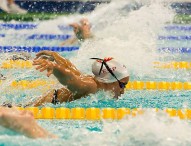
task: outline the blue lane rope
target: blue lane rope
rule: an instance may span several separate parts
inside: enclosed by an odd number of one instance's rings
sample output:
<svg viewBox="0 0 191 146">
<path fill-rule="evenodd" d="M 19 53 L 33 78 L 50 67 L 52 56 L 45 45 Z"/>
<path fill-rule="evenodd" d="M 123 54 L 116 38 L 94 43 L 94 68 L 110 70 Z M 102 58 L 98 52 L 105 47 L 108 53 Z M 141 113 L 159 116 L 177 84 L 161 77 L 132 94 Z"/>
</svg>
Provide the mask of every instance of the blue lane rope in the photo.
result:
<svg viewBox="0 0 191 146">
<path fill-rule="evenodd" d="M 30 23 L 32 24 L 26 23 L 19 23 L 15 24 L 9 23 L 1 23 L 0 25 L 0 29 L 13 29 L 17 30 L 24 29 L 33 29 L 37 28 L 38 24 Z M 191 25 L 189 26 L 184 26 L 179 25 L 175 26 L 165 26 L 164 28 L 169 31 L 173 30 L 186 31 L 191 31 Z M 65 25 L 58 25 L 57 27 L 61 30 L 72 30 L 72 27 Z"/>
<path fill-rule="evenodd" d="M 180 25 L 176 26 L 165 26 L 164 28 L 169 31 L 173 31 L 171 30 L 175 31 L 173 30 L 184 31 L 191 31 L 191 26 L 183 26 Z"/>
<path fill-rule="evenodd" d="M 39 24 L 35 24 L 21 23 L 16 24 L 8 23 L 1 23 L 0 25 L 0 29 L 13 29 L 17 30 L 28 29 L 36 29 L 38 25 Z M 72 27 L 64 25 L 58 25 L 57 27 L 61 30 L 72 30 Z"/>
<path fill-rule="evenodd" d="M 71 35 L 60 35 L 46 34 L 32 34 L 34 35 L 29 35 L 31 36 L 27 37 L 27 40 L 35 39 L 39 39 L 38 40 L 40 39 L 49 40 L 65 40 L 71 37 Z"/>
<path fill-rule="evenodd" d="M 35 29 L 37 26 L 37 24 L 26 24 L 28 23 L 24 24 L 25 23 L 18 24 L 4 23 L 2 24 L 0 24 L 0 29 L 13 29 L 17 30 L 26 29 Z"/>
<path fill-rule="evenodd" d="M 161 52 L 170 53 L 191 53 L 191 48 L 185 48 L 187 47 L 179 48 L 168 47 L 165 47 L 157 49 Z"/>
<path fill-rule="evenodd" d="M 16 34 L 15 37 L 28 37 L 25 39 L 30 40 L 38 39 L 49 40 L 65 40 L 71 37 L 71 35 L 66 35 L 68 34 L 63 35 L 49 34 L 34 34 L 30 35 L 26 34 Z M 158 36 L 158 39 L 161 40 L 178 40 L 176 41 L 181 40 L 191 40 L 191 36 Z M 7 35 L 5 34 L 0 34 L 0 37 L 4 37 Z"/>
<path fill-rule="evenodd" d="M 37 52 L 45 50 L 53 51 L 58 52 L 70 51 L 74 51 L 79 50 L 79 47 L 78 46 L 66 47 L 58 47 L 54 46 L 50 47 L 44 46 L 43 47 L 37 46 L 0 46 L 0 53 L 11 52 L 20 52 L 24 51 L 29 52 Z M 157 49 L 161 52 L 172 53 L 191 53 L 191 48 L 185 48 L 187 47 L 179 48 L 168 47 L 165 47 Z"/>
<path fill-rule="evenodd" d="M 70 38 L 72 36 L 70 35 L 61 35 L 47 34 L 34 34 L 30 35 L 26 34 L 17 34 L 13 35 L 10 36 L 14 36 L 15 38 L 19 38 L 20 40 L 20 37 L 26 37 L 26 40 L 33 40 L 37 39 L 40 40 L 38 39 L 43 40 L 41 39 L 46 40 L 65 40 Z M 6 37 L 6 34 L 0 34 L 0 37 Z"/>
<path fill-rule="evenodd" d="M 72 27 L 63 25 L 58 25 L 58 28 L 61 30 L 72 30 Z"/>
<path fill-rule="evenodd" d="M 0 34 L 0 37 L 5 37 L 5 34 Z"/>
<path fill-rule="evenodd" d="M 191 36 L 159 36 L 158 39 L 161 40 L 189 40 L 190 41 L 191 40 Z"/>
<path fill-rule="evenodd" d="M 52 46 L 54 47 L 50 47 L 42 46 L 44 47 L 36 46 L 0 46 L 0 51 L 1 53 L 12 52 L 20 52 L 24 51 L 29 52 L 37 52 L 45 50 L 53 51 L 58 52 L 70 51 L 74 51 L 79 50 L 79 47 L 78 46 L 66 47 L 58 47 Z"/>
</svg>

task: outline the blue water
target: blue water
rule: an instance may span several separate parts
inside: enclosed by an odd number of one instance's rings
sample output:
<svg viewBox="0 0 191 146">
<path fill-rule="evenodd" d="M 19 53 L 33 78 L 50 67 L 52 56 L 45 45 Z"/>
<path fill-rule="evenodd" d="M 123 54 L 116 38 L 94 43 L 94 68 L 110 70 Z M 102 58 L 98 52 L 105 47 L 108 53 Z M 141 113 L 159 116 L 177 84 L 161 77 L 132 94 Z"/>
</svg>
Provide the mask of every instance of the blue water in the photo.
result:
<svg viewBox="0 0 191 146">
<path fill-rule="evenodd" d="M 155 139 L 150 135 L 146 132 L 143 134 L 150 139 L 144 138 L 137 139 L 137 134 L 128 133 L 124 135 L 127 137 L 126 141 L 122 141 L 121 144 L 117 142 L 124 133 L 121 126 L 126 122 L 126 120 L 118 122 L 106 122 L 102 121 L 96 122 L 87 121 L 57 120 L 39 120 L 38 122 L 41 126 L 55 134 L 61 137 L 57 140 L 35 140 L 29 139 L 19 134 L 1 127 L 0 140 L 0 145 L 51 145 L 92 145 L 97 144 L 110 145 L 130 145 L 128 144 L 137 145 L 152 145 L 152 141 L 156 143 L 155 145 L 160 145 L 165 144 L 170 145 L 174 143 L 184 145 L 190 144 L 190 141 L 183 141 L 181 137 L 178 143 L 174 135 L 172 136 L 173 141 L 169 143 L 169 142 L 166 138 L 162 138 L 162 141 Z M 71 108 L 76 107 L 82 107 L 86 108 L 91 107 L 96 107 L 100 108 L 109 107 L 118 108 L 123 107 L 132 108 L 161 108 L 159 109 L 172 108 L 178 109 L 187 108 L 191 108 L 191 91 L 186 91 L 182 90 L 172 91 L 144 90 L 128 90 L 117 100 L 112 98 L 107 94 L 101 91 L 94 95 L 89 96 L 85 98 L 68 103 L 64 103 L 60 105 L 55 106 L 51 104 L 47 104 L 47 106 L 55 107 L 67 107 Z M 180 69 L 177 70 L 173 69 L 154 69 L 155 75 L 136 76 L 137 73 L 131 72 L 131 80 L 154 81 L 179 81 L 186 82 L 191 80 L 190 70 Z M 41 93 L 36 89 L 29 89 L 31 90 L 14 91 L 7 91 L 2 93 L 1 104 L 5 101 L 9 101 L 15 103 L 24 103 L 28 100 L 31 99 L 35 100 Z M 21 80 L 49 79 L 43 74 L 39 74 L 33 69 L 23 76 L 23 72 L 27 71 L 27 69 L 11 69 L 9 70 L 1 70 L 2 74 L 9 75 L 14 79 Z M 175 55 L 167 54 L 167 59 L 161 61 L 190 61 L 190 54 L 177 54 Z M 172 40 L 171 41 L 167 40 L 158 40 L 158 46 L 172 46 L 177 43 L 179 47 L 185 47 L 186 43 L 188 47 L 189 42 L 188 40 L 184 41 L 182 40 L 179 42 Z M 65 52 L 59 53 L 63 56 L 69 59 L 77 55 L 77 51 L 72 52 Z M 161 30 L 162 35 L 175 35 L 171 31 L 163 29 L 165 30 Z M 42 44 L 42 47 L 47 42 L 43 40 L 39 41 L 37 40 L 32 43 L 36 45 Z M 165 117 L 160 117 L 158 121 L 153 121 L 158 124 L 164 121 L 164 119 L 168 121 L 169 119 L 163 115 Z M 107 129 L 114 125 L 117 127 L 108 132 Z M 137 125 L 132 124 L 127 130 L 133 131 L 130 129 Z M 181 126 L 181 124 L 175 121 L 175 125 Z M 180 34 L 183 32 L 179 30 L 176 32 Z M 22 44 L 22 41 L 18 41 L 18 45 Z M 53 45 L 59 43 L 56 41 L 54 41 Z M 92 136 L 96 138 L 91 142 Z M 148 119 L 152 119 L 152 116 L 149 115 Z M 32 53 L 33 58 L 36 53 Z M 98 138 L 101 142 L 96 142 Z M 135 119 L 130 119 L 137 121 L 136 117 Z"/>
<path fill-rule="evenodd" d="M 82 146 L 93 145 L 118 145 L 122 146 L 131 145 L 191 145 L 190 134 L 191 129 L 189 121 L 182 121 L 176 118 L 172 119 L 163 113 L 148 113 L 134 118 L 130 117 L 127 119 L 119 121 L 100 121 L 96 122 L 88 121 L 58 120 L 38 120 L 38 123 L 47 130 L 59 136 L 59 139 L 52 139 L 44 140 L 40 139 L 36 140 L 31 139 L 9 130 L 0 127 L 0 145 L 14 146 L 21 145 L 70 145 L 74 146 L 78 145 Z M 163 109 L 168 108 L 182 109 L 183 108 L 191 108 L 191 91 L 182 90 L 172 91 L 144 90 L 128 90 L 118 99 L 113 99 L 110 94 L 102 91 L 90 96 L 69 103 L 65 103 L 55 106 L 51 104 L 47 104 L 46 106 L 55 107 L 67 107 L 71 108 L 76 107 L 96 107 L 100 108 L 109 107 L 118 108 L 123 107 L 132 108 L 142 108 L 146 109 L 157 108 Z M 44 73 L 40 73 L 33 68 L 29 69 L 1 69 L 1 73 L 7 76 L 8 80 L 3 82 L 0 86 L 1 88 L 1 97 L 0 104 L 6 101 L 18 104 L 37 99 L 41 95 L 49 91 L 43 91 L 41 87 L 36 89 L 20 90 L 9 87 L 10 82 L 17 80 L 36 80 L 34 79 L 57 80 L 53 77 L 47 78 Z M 190 54 L 182 53 L 161 53 L 157 51 L 157 48 L 164 47 L 190 47 L 190 40 L 176 40 L 158 39 L 158 36 L 190 36 L 190 30 L 178 29 L 166 29 L 165 26 L 181 26 L 176 24 L 166 24 L 161 29 L 157 35 L 156 42 L 156 48 L 154 48 L 158 56 L 157 61 L 186 61 L 191 62 Z M 135 69 L 130 68 L 131 81 L 137 80 L 144 81 L 172 81 L 191 82 L 191 74 L 190 70 L 182 69 L 153 69 L 152 72 L 140 74 Z M 31 35 L 36 34 L 38 30 L 16 30 L 10 29 L 0 32 L 6 36 L 0 37 L 1 46 L 58 46 L 62 40 L 27 40 L 25 34 Z M 79 55 L 79 51 L 75 51 L 73 52 L 61 52 L 60 54 L 69 59 L 73 59 L 76 57 L 84 57 Z M 52 28 L 54 29 L 54 34 L 72 34 L 72 30 L 67 30 L 67 32 L 61 32 L 57 26 Z M 53 32 L 46 27 L 39 33 L 43 34 Z M 10 53 L 0 54 L 2 63 Z M 127 57 L 126 60 L 128 62 L 131 52 L 125 52 Z M 114 41 L 123 40 L 119 37 L 112 42 L 115 48 L 115 45 Z M 53 23 L 49 22 L 49 27 L 57 25 Z M 150 54 L 146 50 L 144 51 L 145 47 L 142 47 L 144 57 L 144 52 Z M 41 29 L 48 23 L 43 22 Z M 33 58 L 35 57 L 35 53 L 31 53 Z M 189 27 L 189 25 L 180 25 L 185 27 Z M 88 43 L 89 47 L 95 47 Z M 87 52 L 87 56 L 90 55 L 91 52 Z M 83 70 L 87 71 L 91 70 L 82 68 Z M 107 41 L 103 43 L 111 43 Z M 80 48 L 84 50 L 84 46 Z M 84 62 L 85 66 L 88 62 Z M 147 68 L 147 66 L 143 66 L 143 68 Z M 133 52 L 135 54 L 140 52 Z M 144 46 L 146 44 L 140 44 Z M 139 60 L 140 62 L 145 60 Z M 117 36 L 117 31 L 115 35 Z M 13 33 L 16 35 L 11 35 Z"/>
</svg>

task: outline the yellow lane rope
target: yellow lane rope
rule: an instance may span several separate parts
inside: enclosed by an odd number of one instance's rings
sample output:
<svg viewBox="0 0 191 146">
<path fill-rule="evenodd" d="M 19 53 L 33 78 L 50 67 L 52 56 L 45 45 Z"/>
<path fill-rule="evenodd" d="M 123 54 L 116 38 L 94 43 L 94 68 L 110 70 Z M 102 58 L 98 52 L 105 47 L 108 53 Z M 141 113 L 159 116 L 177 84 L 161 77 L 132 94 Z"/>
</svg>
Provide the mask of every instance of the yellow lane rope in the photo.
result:
<svg viewBox="0 0 191 146">
<path fill-rule="evenodd" d="M 179 62 L 156 62 L 158 61 L 154 62 L 153 63 L 154 68 L 165 69 L 191 69 L 191 62 L 187 62 L 183 61 Z M 32 61 L 28 60 L 27 61 L 21 60 L 14 60 L 16 61 L 11 60 L 7 60 L 3 62 L 2 61 L 1 68 L 6 69 L 11 69 L 16 68 L 14 69 L 21 68 L 32 68 Z"/>
<path fill-rule="evenodd" d="M 7 60 L 3 62 L 2 61 L 1 68 L 6 69 L 21 68 L 32 68 L 33 64 L 32 66 L 32 61 L 17 60 L 13 61 L 15 60 Z"/>
<path fill-rule="evenodd" d="M 158 81 L 160 82 L 154 81 L 145 81 L 147 82 L 141 81 L 131 81 L 126 85 L 126 89 L 137 90 L 191 90 L 191 82 L 174 82 Z"/>
<path fill-rule="evenodd" d="M 176 81 L 174 82 L 158 81 L 130 81 L 126 86 L 126 90 L 191 90 L 191 82 L 180 82 Z M 38 88 L 36 87 L 47 86 L 52 86 L 56 84 L 56 81 L 52 80 L 50 81 L 38 79 L 30 81 L 28 80 L 12 81 L 9 86 L 13 88 L 27 89 Z M 4 82 L 6 82 L 6 80 L 4 81 L 0 81 L 0 86 L 3 85 Z"/>
<path fill-rule="evenodd" d="M 181 61 L 183 62 L 154 62 L 153 64 L 155 68 L 166 69 L 191 69 L 191 62 L 187 62 Z"/>
<path fill-rule="evenodd" d="M 24 110 L 31 111 L 36 119 L 61 119 L 80 120 L 115 120 L 126 119 L 129 117 L 134 117 L 138 115 L 141 115 L 145 113 L 145 111 L 159 112 L 160 111 L 164 112 L 171 117 L 178 117 L 181 119 L 186 119 L 190 120 L 191 118 L 191 109 L 178 109 L 168 108 L 164 110 L 154 109 L 145 109 L 137 108 L 133 109 L 125 108 L 86 108 L 79 107 L 73 108 L 67 108 L 63 107 L 59 108 L 45 107 L 41 108 L 41 109 L 37 107 L 28 107 L 26 108 L 18 107 L 19 110 Z"/>
<path fill-rule="evenodd" d="M 12 81 L 8 87 L 10 87 L 20 89 L 30 89 L 37 88 L 42 86 L 46 86 L 48 88 L 52 88 L 50 87 L 56 84 L 56 82 L 52 80 L 49 80 L 51 81 L 36 79 L 38 80 L 34 80 L 30 81 L 28 80 Z M 0 81 L 0 86 L 3 85 L 4 82 L 6 82 L 6 80 L 2 80 L 4 81 Z"/>
</svg>

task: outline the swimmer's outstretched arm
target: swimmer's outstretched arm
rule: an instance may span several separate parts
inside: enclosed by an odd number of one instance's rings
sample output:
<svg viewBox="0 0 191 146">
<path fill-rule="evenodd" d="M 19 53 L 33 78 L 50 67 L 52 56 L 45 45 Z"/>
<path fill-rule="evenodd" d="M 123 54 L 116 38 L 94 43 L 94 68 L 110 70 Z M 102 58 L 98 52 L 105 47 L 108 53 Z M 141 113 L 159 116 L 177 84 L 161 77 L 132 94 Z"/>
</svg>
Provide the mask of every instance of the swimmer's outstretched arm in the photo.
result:
<svg viewBox="0 0 191 146">
<path fill-rule="evenodd" d="M 28 137 L 33 138 L 56 138 L 56 136 L 52 134 L 51 134 L 47 131 L 38 125 L 33 116 L 31 112 L 27 111 L 20 111 L 15 108 L 10 108 L 0 107 L 0 126 L 2 126 L 4 127 L 20 133 L 23 134 Z"/>
<path fill-rule="evenodd" d="M 71 45 L 79 41 L 78 40 L 76 37 L 71 37 L 73 38 L 70 38 L 61 43 L 61 46 L 67 45 Z"/>
<path fill-rule="evenodd" d="M 36 54 L 37 59 L 36 57 L 37 60 L 39 58 L 43 55 L 47 55 L 53 57 L 53 58 L 57 64 L 58 65 L 59 65 L 65 68 L 69 68 L 73 72 L 78 75 L 79 75 L 81 74 L 79 70 L 73 65 L 75 64 L 73 64 L 67 59 L 63 57 L 59 54 L 57 52 L 49 51 L 42 51 Z M 35 63 L 35 60 L 34 61 Z"/>
<path fill-rule="evenodd" d="M 53 57 L 55 58 L 56 63 L 44 59 L 40 59 L 34 60 L 33 65 L 36 65 L 37 67 L 36 69 L 41 71 L 39 72 L 43 72 L 45 70 L 47 70 L 47 76 L 50 76 L 51 74 L 55 74 L 54 75 L 62 85 L 67 86 L 67 87 L 72 93 L 85 94 L 92 93 L 96 92 L 97 88 L 97 85 L 91 76 L 85 76 L 79 72 L 73 64 L 68 60 L 62 57 L 57 53 L 53 53 Z"/>
</svg>

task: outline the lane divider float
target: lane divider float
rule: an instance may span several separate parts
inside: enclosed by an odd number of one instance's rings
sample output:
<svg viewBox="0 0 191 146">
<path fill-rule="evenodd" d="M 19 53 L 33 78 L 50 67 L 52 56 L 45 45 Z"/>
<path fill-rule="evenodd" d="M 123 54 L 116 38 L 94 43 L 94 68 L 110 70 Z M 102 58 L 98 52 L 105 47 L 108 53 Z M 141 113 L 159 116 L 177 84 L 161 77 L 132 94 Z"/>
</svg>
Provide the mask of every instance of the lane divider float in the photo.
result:
<svg viewBox="0 0 191 146">
<path fill-rule="evenodd" d="M 17 30 L 26 29 L 33 29 L 37 28 L 38 24 L 32 23 L 14 23 L 16 24 L 10 23 L 0 23 L 0 29 L 13 29 Z M 186 25 L 188 26 L 182 25 L 167 25 L 169 26 L 165 26 L 164 28 L 169 31 L 175 30 L 182 31 L 191 31 L 191 25 Z M 62 24 L 58 25 L 58 28 L 61 30 L 72 30 L 72 27 L 65 25 L 60 25 Z"/>
<path fill-rule="evenodd" d="M 191 53 L 191 48 L 186 47 L 178 48 L 168 47 L 164 47 L 162 48 L 158 48 L 158 51 L 162 53 Z"/>
<path fill-rule="evenodd" d="M 165 26 L 164 28 L 169 31 L 176 31 L 174 30 L 183 31 L 191 31 L 191 25 L 186 25 L 188 26 L 182 25 L 172 25 L 168 26 Z"/>
<path fill-rule="evenodd" d="M 1 23 L 0 25 L 0 29 L 13 29 L 17 30 L 28 29 L 33 29 L 37 28 L 37 24 L 22 23 L 13 24 L 11 23 Z"/>
<path fill-rule="evenodd" d="M 131 81 L 126 85 L 126 89 L 131 90 L 191 90 L 191 82 L 177 82 L 179 81 L 174 82 L 158 81 Z"/>
<path fill-rule="evenodd" d="M 183 61 L 177 62 L 173 61 L 175 62 L 161 62 L 155 61 L 157 62 L 153 62 L 153 64 L 155 68 L 164 69 L 191 69 L 191 62 L 187 62 Z"/>
<path fill-rule="evenodd" d="M 17 24 L 9 23 L 0 23 L 0 29 L 6 29 L 4 30 L 11 29 L 19 30 L 26 29 L 36 29 L 38 25 L 39 24 L 31 23 L 15 23 Z M 72 27 L 65 25 L 58 25 L 57 27 L 61 30 L 72 30 Z"/>
<path fill-rule="evenodd" d="M 25 39 L 30 40 L 36 40 L 34 39 L 39 40 L 66 40 L 70 38 L 72 36 L 70 35 L 61 35 L 47 34 L 34 34 L 29 36 Z"/>
<path fill-rule="evenodd" d="M 51 81 L 36 79 L 38 80 L 31 80 L 33 81 L 28 80 L 24 80 L 16 81 L 11 82 L 10 86 L 13 88 L 24 89 L 30 89 L 37 88 L 42 86 L 46 86 L 48 89 L 52 86 L 56 84 L 56 82 L 52 80 Z"/>
<path fill-rule="evenodd" d="M 183 61 L 179 62 L 156 62 L 158 61 L 154 62 L 153 63 L 154 68 L 163 69 L 191 69 L 191 62 L 187 62 Z M 7 60 L 3 62 L 2 62 L 0 66 L 1 68 L 5 69 L 20 68 L 32 68 L 32 60 Z"/>
<path fill-rule="evenodd" d="M 50 47 L 42 46 L 44 47 L 38 46 L 0 46 L 0 53 L 13 52 L 23 52 L 21 51 L 30 52 L 37 52 L 45 50 L 54 51 L 56 52 L 73 51 L 79 50 L 79 47 L 78 46 L 66 47 L 60 47 L 54 46 Z"/>
<path fill-rule="evenodd" d="M 174 40 L 178 41 L 181 40 L 179 41 L 185 40 L 190 41 L 191 40 L 191 36 L 159 36 L 158 39 L 161 40 Z"/>
<path fill-rule="evenodd" d="M 126 90 L 191 90 L 191 82 L 181 82 L 177 81 L 173 82 L 159 81 L 129 81 L 129 82 L 126 86 Z M 11 87 L 15 88 L 28 89 L 35 88 L 41 86 L 55 85 L 57 83 L 53 80 L 51 81 L 39 79 L 35 79 L 37 80 L 31 80 L 33 81 L 28 80 L 12 81 L 10 84 Z M 0 85 L 3 85 L 4 82 L 6 82 L 6 80 L 1 80 L 0 83 Z"/>
<path fill-rule="evenodd" d="M 50 119 L 67 120 L 115 120 L 127 119 L 130 117 L 135 117 L 139 115 L 143 115 L 146 111 L 159 112 L 163 112 L 167 114 L 168 116 L 173 117 L 179 117 L 180 119 L 191 120 L 191 109 L 179 109 L 167 108 L 163 110 L 155 108 L 153 109 L 148 109 L 136 108 L 132 109 L 124 107 L 120 108 L 98 108 L 92 107 L 88 108 L 78 107 L 73 108 L 59 107 L 60 108 L 44 107 L 40 108 L 36 107 L 28 107 L 24 108 L 20 107 L 16 107 L 20 110 L 26 110 L 32 112 L 34 116 L 34 118 L 39 119 L 47 119 L 52 120 Z"/>
<path fill-rule="evenodd" d="M 22 60 L 7 60 L 1 63 L 1 68 L 5 69 L 9 69 L 24 68 L 32 68 L 33 67 L 32 62 L 31 60 L 26 60 L 28 61 Z"/>
</svg>

